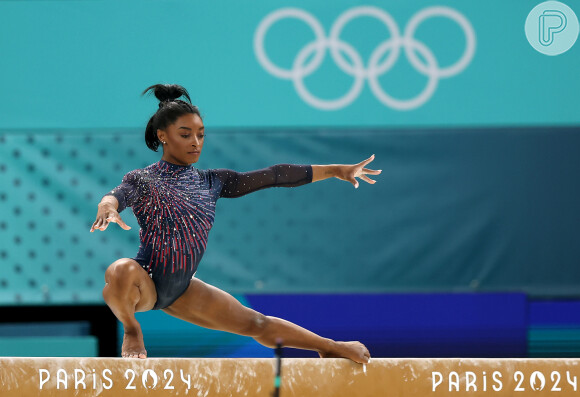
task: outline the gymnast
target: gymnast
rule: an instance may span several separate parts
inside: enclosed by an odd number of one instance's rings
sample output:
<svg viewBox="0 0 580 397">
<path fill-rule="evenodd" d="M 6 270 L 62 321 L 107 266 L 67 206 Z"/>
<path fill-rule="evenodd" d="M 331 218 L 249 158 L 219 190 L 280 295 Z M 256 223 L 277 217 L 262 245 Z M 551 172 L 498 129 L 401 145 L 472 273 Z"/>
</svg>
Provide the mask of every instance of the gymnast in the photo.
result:
<svg viewBox="0 0 580 397">
<path fill-rule="evenodd" d="M 321 357 L 344 357 L 359 363 L 368 363 L 371 354 L 361 342 L 339 342 L 320 336 L 286 320 L 264 315 L 243 305 L 229 294 L 194 277 L 199 263 L 205 251 L 209 233 L 214 221 L 216 203 L 219 197 L 234 198 L 269 187 L 293 187 L 333 177 L 347 181 L 358 187 L 357 177 L 371 184 L 376 183 L 365 174 L 378 175 L 381 171 L 364 168 L 375 156 L 354 165 L 303 165 L 281 164 L 250 172 L 237 172 L 226 169 L 200 170 L 191 165 L 199 160 L 204 142 L 204 125 L 198 108 L 193 105 L 186 89 L 178 85 L 157 84 L 147 88 L 141 95 L 152 92 L 160 102 L 158 110 L 150 119 L 145 130 L 145 143 L 154 152 L 162 144 L 163 154 L 159 161 L 144 168 L 131 171 L 124 176 L 122 183 L 104 196 L 98 206 L 96 218 L 89 231 L 105 230 L 112 221 L 127 231 L 131 228 L 121 219 L 120 213 L 127 207 L 131 207 L 140 227 L 140 247 L 135 258 L 122 258 L 112 263 L 105 272 L 104 300 L 124 327 L 122 358 L 146 358 L 147 354 L 140 325 L 134 313 L 160 309 L 170 315 L 203 327 L 249 336 L 267 347 L 274 347 L 280 339 L 284 346 L 317 351 Z"/>
</svg>

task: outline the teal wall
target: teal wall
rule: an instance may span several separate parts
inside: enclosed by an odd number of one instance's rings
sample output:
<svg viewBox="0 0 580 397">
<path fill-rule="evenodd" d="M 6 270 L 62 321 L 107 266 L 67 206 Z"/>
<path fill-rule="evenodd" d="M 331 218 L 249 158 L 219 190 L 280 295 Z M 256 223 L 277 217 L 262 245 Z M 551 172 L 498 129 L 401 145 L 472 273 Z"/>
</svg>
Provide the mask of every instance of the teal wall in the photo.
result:
<svg viewBox="0 0 580 397">
<path fill-rule="evenodd" d="M 67 1 L 0 1 L 0 62 L 2 94 L 0 98 L 0 128 L 97 128 L 142 127 L 156 104 L 137 95 L 146 87 L 157 82 L 177 82 L 187 87 L 204 114 L 207 125 L 212 127 L 269 126 L 418 126 L 568 125 L 580 122 L 578 107 L 580 49 L 578 45 L 560 56 L 545 56 L 534 50 L 525 37 L 524 22 L 537 1 L 466 1 L 462 0 L 426 1 L 253 1 L 251 5 L 233 0 L 213 2 L 175 0 Z M 463 15 L 474 31 L 474 54 L 465 68 L 454 76 L 439 79 L 434 93 L 423 105 L 411 110 L 402 111 L 383 105 L 371 91 L 367 80 L 353 103 L 338 110 L 320 110 L 305 103 L 296 92 L 292 82 L 272 76 L 258 62 L 254 49 L 254 36 L 261 21 L 271 13 L 285 7 L 299 8 L 318 19 L 327 37 L 334 22 L 347 10 L 362 5 L 374 6 L 389 13 L 402 33 L 413 16 L 431 6 L 444 5 Z M 446 17 L 434 17 L 419 24 L 414 37 L 430 49 L 441 69 L 453 65 L 466 49 L 466 38 L 458 24 Z M 289 68 L 302 48 L 312 41 L 314 35 L 306 24 L 295 19 L 286 19 L 275 24 L 265 38 L 265 49 L 270 58 L 282 67 Z M 423 91 L 428 81 L 402 53 L 388 72 L 378 78 L 384 90 L 397 98 L 411 99 Z M 347 24 L 340 37 L 360 53 L 361 61 L 367 66 L 372 53 L 391 34 L 377 19 L 361 17 Z M 320 67 L 305 79 L 305 84 L 314 95 L 327 99 L 337 98 L 349 90 L 354 79 L 339 69 L 327 53 Z"/>
</svg>

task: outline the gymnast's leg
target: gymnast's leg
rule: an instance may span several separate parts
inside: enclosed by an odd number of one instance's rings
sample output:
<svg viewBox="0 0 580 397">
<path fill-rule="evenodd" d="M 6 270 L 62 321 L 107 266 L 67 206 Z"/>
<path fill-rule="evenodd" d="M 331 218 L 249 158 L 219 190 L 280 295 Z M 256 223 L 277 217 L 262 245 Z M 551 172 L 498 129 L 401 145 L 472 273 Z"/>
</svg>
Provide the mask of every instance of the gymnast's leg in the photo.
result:
<svg viewBox="0 0 580 397">
<path fill-rule="evenodd" d="M 278 318 L 264 315 L 244 306 L 229 294 L 198 279 L 193 278 L 186 292 L 176 301 L 171 305 L 163 310 L 170 315 L 203 327 L 229 332 L 252 337 L 260 343 L 268 347 L 275 347 L 277 338 L 282 340 L 284 346 L 317 351 L 321 357 L 344 357 L 359 363 L 366 363 L 370 358 L 370 354 L 364 345 L 358 342 L 337 342 L 320 336 L 288 321 Z"/>
<path fill-rule="evenodd" d="M 157 299 L 157 295 L 154 284 L 148 274 L 135 260 L 124 258 L 116 261 L 109 266 L 105 273 L 105 286 L 103 290 L 103 296 L 105 301 L 117 318 L 124 326 L 124 336 L 122 350 L 122 357 L 146 358 L 147 354 L 144 344 L 141 328 L 135 317 L 135 312 L 147 311 L 152 309 Z"/>
</svg>

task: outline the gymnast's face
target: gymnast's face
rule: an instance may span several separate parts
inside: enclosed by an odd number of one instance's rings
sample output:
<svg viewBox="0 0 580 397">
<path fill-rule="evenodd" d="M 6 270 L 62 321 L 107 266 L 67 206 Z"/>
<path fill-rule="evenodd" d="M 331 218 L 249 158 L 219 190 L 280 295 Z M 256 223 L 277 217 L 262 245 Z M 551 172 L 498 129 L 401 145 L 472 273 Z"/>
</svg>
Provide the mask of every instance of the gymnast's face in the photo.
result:
<svg viewBox="0 0 580 397">
<path fill-rule="evenodd" d="M 179 165 L 189 165 L 198 161 L 203 147 L 205 133 L 203 123 L 200 117 L 196 114 L 187 113 L 181 116 L 164 130 L 158 129 L 157 133 L 160 141 L 167 143 L 163 144 L 163 153 L 162 160 Z"/>
</svg>

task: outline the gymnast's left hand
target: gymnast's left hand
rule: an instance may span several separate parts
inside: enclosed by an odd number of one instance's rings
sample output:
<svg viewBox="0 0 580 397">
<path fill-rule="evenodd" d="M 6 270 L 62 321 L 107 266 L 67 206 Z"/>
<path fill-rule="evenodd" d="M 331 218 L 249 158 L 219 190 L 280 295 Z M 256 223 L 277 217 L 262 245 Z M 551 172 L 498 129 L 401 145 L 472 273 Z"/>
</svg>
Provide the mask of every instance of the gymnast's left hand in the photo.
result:
<svg viewBox="0 0 580 397">
<path fill-rule="evenodd" d="M 376 181 L 368 177 L 367 174 L 374 175 L 379 175 L 383 170 L 373 170 L 365 168 L 365 166 L 374 160 L 375 156 L 374 153 L 372 156 L 365 160 L 357 164 L 351 165 L 338 165 L 335 177 L 339 179 L 347 181 L 353 184 L 355 188 L 359 188 L 359 182 L 354 178 L 359 178 L 365 181 L 370 184 L 375 184 Z"/>
</svg>

